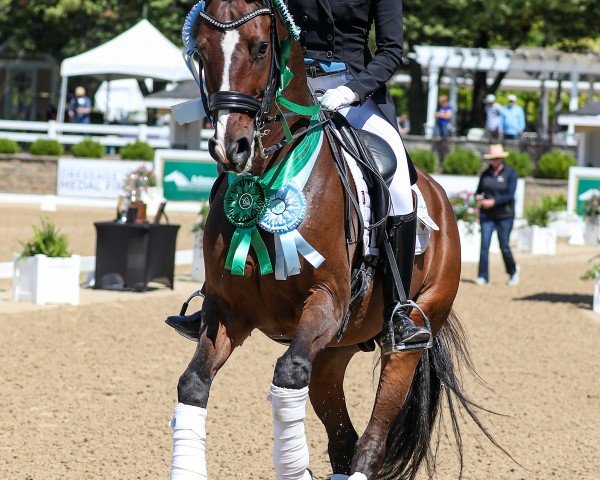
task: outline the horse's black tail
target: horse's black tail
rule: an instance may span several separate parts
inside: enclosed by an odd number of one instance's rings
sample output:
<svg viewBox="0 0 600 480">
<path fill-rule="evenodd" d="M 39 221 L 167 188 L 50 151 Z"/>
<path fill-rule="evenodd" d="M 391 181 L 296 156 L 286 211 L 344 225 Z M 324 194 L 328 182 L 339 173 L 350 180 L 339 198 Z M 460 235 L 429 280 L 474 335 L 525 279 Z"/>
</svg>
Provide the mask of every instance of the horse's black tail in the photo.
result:
<svg viewBox="0 0 600 480">
<path fill-rule="evenodd" d="M 441 422 L 440 408 L 445 398 L 447 404 L 456 445 L 456 451 L 460 466 L 459 479 L 462 475 L 463 465 L 462 440 L 458 420 L 462 408 L 493 444 L 508 454 L 494 439 L 482 424 L 477 415 L 478 410 L 489 411 L 473 403 L 464 393 L 460 376 L 458 371 L 462 363 L 481 383 L 480 377 L 476 374 L 469 354 L 466 347 L 464 332 L 455 314 L 452 312 L 440 331 L 435 335 L 433 348 L 424 353 L 417 367 L 411 387 L 401 412 L 395 420 L 388 435 L 385 461 L 377 478 L 389 480 L 414 480 L 424 460 L 430 478 L 435 470 L 437 447 L 440 439 L 438 430 L 436 444 L 432 445 L 434 427 Z"/>
</svg>

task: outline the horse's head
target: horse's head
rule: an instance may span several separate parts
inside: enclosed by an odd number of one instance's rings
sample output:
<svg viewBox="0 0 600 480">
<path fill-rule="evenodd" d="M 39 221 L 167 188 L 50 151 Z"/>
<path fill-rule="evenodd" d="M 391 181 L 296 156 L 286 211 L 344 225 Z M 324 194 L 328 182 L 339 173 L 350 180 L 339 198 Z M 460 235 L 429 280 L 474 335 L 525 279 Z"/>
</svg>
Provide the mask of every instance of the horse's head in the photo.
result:
<svg viewBox="0 0 600 480">
<path fill-rule="evenodd" d="M 270 102 L 264 99 L 272 96 L 275 83 L 276 68 L 273 56 L 277 41 L 273 24 L 276 18 L 269 2 L 265 3 L 245 0 L 213 0 L 208 2 L 202 17 L 201 26 L 196 37 L 196 46 L 203 64 L 209 108 L 215 120 L 215 134 L 209 141 L 209 151 L 212 157 L 228 171 L 239 173 L 250 171 L 255 155 L 255 137 L 257 124 L 262 124 L 270 108 Z"/>
</svg>

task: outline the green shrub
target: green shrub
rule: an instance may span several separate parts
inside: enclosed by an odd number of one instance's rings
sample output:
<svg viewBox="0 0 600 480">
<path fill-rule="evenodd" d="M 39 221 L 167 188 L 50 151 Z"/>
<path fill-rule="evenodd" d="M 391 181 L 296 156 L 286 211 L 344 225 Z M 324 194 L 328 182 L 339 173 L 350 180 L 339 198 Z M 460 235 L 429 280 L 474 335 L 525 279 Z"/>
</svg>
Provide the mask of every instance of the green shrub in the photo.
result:
<svg viewBox="0 0 600 480">
<path fill-rule="evenodd" d="M 143 160 L 150 161 L 154 159 L 154 150 L 149 144 L 139 141 L 135 142 L 127 145 L 121 149 L 120 154 L 122 159 L 137 160 Z"/>
<path fill-rule="evenodd" d="M 543 196 L 537 204 L 530 206 L 525 209 L 525 218 L 530 226 L 536 225 L 542 227 L 547 227 L 548 225 L 550 214 L 552 212 L 564 210 L 566 209 L 566 199 L 564 195 L 561 194 L 556 196 Z"/>
<path fill-rule="evenodd" d="M 424 171 L 428 173 L 434 173 L 437 168 L 437 159 L 433 151 L 426 150 L 417 150 L 409 152 L 410 157 L 415 165 Z"/>
<path fill-rule="evenodd" d="M 102 158 L 104 154 L 104 147 L 100 143 L 89 138 L 87 138 L 79 143 L 73 146 L 72 150 L 75 157 L 86 158 Z"/>
<path fill-rule="evenodd" d="M 442 164 L 443 172 L 448 174 L 465 175 L 477 175 L 481 169 L 482 164 L 478 155 L 472 150 L 458 147 L 447 155 L 444 159 Z"/>
<path fill-rule="evenodd" d="M 558 179 L 567 179 L 568 177 L 569 167 L 574 166 L 576 163 L 574 157 L 570 154 L 554 150 L 556 151 L 549 152 L 543 155 L 537 163 L 535 175 L 537 178 Z"/>
<path fill-rule="evenodd" d="M 62 234 L 52 221 L 46 218 L 41 218 L 41 227 L 33 225 L 34 234 L 32 238 L 24 244 L 22 242 L 23 248 L 20 257 L 29 257 L 39 254 L 43 254 L 49 257 L 67 257 L 71 255 L 68 249 L 68 240 L 66 235 Z"/>
<path fill-rule="evenodd" d="M 29 152 L 33 155 L 52 156 L 56 156 L 61 155 L 64 151 L 63 147 L 57 140 L 43 139 L 38 139 L 29 146 Z"/>
<path fill-rule="evenodd" d="M 17 153 L 21 150 L 20 149 L 17 143 L 13 140 L 0 138 L 0 153 L 7 154 L 13 154 Z"/>
<path fill-rule="evenodd" d="M 505 161 L 506 164 L 515 169 L 519 177 L 525 178 L 531 173 L 533 166 L 531 158 L 529 154 L 525 152 L 520 152 L 513 150 L 509 150 L 509 154 Z"/>
</svg>

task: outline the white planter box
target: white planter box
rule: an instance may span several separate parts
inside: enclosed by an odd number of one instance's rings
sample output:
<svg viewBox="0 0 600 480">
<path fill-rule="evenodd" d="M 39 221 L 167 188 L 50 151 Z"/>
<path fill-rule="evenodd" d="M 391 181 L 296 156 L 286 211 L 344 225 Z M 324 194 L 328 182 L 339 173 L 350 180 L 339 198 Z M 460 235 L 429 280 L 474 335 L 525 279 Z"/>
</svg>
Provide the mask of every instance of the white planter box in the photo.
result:
<svg viewBox="0 0 600 480">
<path fill-rule="evenodd" d="M 191 274 L 192 280 L 200 282 L 204 282 L 205 278 L 205 268 L 203 254 L 203 230 L 201 230 L 193 233 L 194 237 L 192 253 L 192 270 Z"/>
<path fill-rule="evenodd" d="M 584 230 L 584 241 L 586 245 L 598 245 L 600 237 L 600 223 L 587 221 L 586 220 Z"/>
<path fill-rule="evenodd" d="M 600 313 L 600 275 L 596 274 L 594 287 L 593 304 L 593 311 L 596 313 Z"/>
<path fill-rule="evenodd" d="M 519 230 L 517 249 L 521 252 L 530 253 L 536 255 L 552 255 L 556 254 L 556 232 L 552 229 L 547 227 L 531 226 Z"/>
<path fill-rule="evenodd" d="M 51 303 L 56 304 L 64 304 L 79 305 L 79 279 L 81 258 L 78 254 L 65 258 L 51 258 L 41 254 L 30 257 L 20 258 L 14 254 L 13 289 L 13 300 L 18 301 L 29 301 L 42 305 Z"/>
<path fill-rule="evenodd" d="M 477 223 L 470 225 L 461 220 L 457 220 L 461 244 L 461 258 L 462 262 L 473 263 L 478 263 L 479 261 L 481 244 L 481 232 L 480 225 Z M 494 231 L 491 240 L 489 252 L 492 253 L 500 253 L 499 243 L 496 230 Z"/>
</svg>

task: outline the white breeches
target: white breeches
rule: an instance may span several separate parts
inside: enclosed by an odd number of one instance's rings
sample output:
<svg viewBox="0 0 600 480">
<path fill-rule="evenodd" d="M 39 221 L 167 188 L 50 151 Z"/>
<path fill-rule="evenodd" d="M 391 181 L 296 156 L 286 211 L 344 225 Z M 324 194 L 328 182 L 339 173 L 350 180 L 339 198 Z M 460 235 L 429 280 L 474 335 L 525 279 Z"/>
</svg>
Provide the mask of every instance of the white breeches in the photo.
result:
<svg viewBox="0 0 600 480">
<path fill-rule="evenodd" d="M 413 203 L 408 166 L 405 149 L 399 133 L 388 121 L 373 100 L 369 99 L 363 105 L 355 107 L 345 107 L 338 110 L 354 128 L 366 130 L 385 140 L 392 148 L 396 156 L 396 170 L 390 188 L 391 202 L 390 215 L 404 215 L 413 211 Z M 313 90 L 325 90 L 343 85 L 351 78 L 350 74 L 343 72 L 315 78 L 308 78 L 309 83 Z"/>
</svg>

